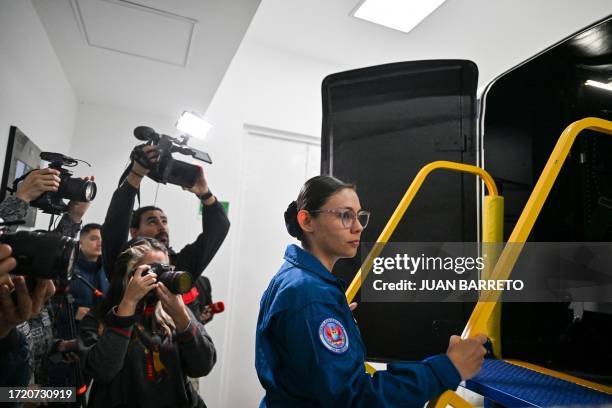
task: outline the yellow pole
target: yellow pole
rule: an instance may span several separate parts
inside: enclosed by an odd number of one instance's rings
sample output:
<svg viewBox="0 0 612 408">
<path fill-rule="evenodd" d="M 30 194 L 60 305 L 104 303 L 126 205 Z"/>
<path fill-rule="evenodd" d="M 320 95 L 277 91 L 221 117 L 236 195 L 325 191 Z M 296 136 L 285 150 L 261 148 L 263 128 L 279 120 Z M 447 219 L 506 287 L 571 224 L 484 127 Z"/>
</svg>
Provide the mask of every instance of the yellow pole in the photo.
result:
<svg viewBox="0 0 612 408">
<path fill-rule="evenodd" d="M 492 274 L 495 265 L 501 252 L 503 241 L 504 202 L 502 196 L 485 196 L 483 204 L 482 252 L 485 260 L 485 267 L 483 271 L 483 279 L 489 279 Z M 494 309 L 491 316 L 486 325 L 486 330 L 479 332 L 487 335 L 492 345 L 494 357 L 501 358 L 501 303 L 498 303 Z M 482 295 L 487 296 L 484 292 Z"/>
</svg>

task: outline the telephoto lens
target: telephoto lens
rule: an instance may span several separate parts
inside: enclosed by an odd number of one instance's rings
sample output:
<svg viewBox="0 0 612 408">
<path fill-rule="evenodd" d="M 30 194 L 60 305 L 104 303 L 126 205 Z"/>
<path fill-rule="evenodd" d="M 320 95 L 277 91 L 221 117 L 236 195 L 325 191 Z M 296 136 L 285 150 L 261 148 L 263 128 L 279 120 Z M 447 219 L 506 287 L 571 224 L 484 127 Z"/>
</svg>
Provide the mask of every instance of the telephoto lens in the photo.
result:
<svg viewBox="0 0 612 408">
<path fill-rule="evenodd" d="M 157 281 L 163 283 L 173 294 L 185 294 L 191 290 L 193 281 L 191 274 L 184 271 L 175 271 L 172 266 L 166 264 L 154 263 L 150 265 L 150 269 L 146 271 L 143 275 L 152 272 L 157 275 Z"/>
<path fill-rule="evenodd" d="M 17 260 L 17 266 L 11 273 L 15 275 L 21 275 L 34 278 L 47 279 L 57 279 L 64 284 L 70 280 L 78 253 L 79 245 L 77 240 L 51 232 L 18 231 L 13 233 L 7 233 L 0 235 L 0 243 L 8 244 L 12 249 L 12 256 Z"/>
<path fill-rule="evenodd" d="M 92 181 L 74 178 L 67 175 L 62 178 L 57 194 L 62 198 L 82 202 L 87 202 L 91 201 L 95 198 L 97 190 L 96 184 Z"/>
</svg>

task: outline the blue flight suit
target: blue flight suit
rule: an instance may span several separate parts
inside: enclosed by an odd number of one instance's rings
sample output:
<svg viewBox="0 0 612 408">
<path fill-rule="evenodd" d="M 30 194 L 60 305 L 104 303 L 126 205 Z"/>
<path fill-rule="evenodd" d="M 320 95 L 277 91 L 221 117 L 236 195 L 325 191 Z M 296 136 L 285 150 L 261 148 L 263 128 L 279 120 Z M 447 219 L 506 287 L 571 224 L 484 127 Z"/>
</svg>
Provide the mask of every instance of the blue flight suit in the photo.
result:
<svg viewBox="0 0 612 408">
<path fill-rule="evenodd" d="M 259 407 L 421 407 L 430 399 L 449 389 L 456 389 L 461 380 L 458 371 L 446 355 L 437 355 L 420 362 L 388 364 L 387 370 L 377 372 L 373 377 L 366 373 L 364 367 L 366 349 L 347 303 L 342 282 L 328 271 L 317 258 L 296 245 L 289 245 L 285 253 L 285 262 L 270 283 L 261 300 L 256 335 L 256 368 L 259 380 L 267 392 Z"/>
</svg>

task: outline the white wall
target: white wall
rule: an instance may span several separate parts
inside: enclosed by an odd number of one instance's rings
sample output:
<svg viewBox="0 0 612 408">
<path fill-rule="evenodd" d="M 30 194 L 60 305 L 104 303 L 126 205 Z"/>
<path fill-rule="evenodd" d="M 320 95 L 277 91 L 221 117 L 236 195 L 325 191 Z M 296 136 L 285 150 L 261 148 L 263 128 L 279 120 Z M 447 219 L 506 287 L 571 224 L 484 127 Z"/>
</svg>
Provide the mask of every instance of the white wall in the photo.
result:
<svg viewBox="0 0 612 408">
<path fill-rule="evenodd" d="M 254 366 L 254 338 L 259 299 L 270 278 L 281 264 L 284 245 L 293 241 L 284 231 L 282 210 L 297 194 L 307 175 L 318 171 L 318 164 L 307 169 L 308 154 L 303 145 L 289 146 L 290 142 L 255 141 L 244 129 L 244 124 L 267 127 L 283 132 L 290 132 L 319 137 L 321 122 L 320 84 L 324 77 L 334 71 L 333 67 L 293 54 L 280 52 L 249 41 L 247 37 L 235 57 L 207 113 L 207 118 L 215 126 L 209 135 L 210 150 L 219 150 L 216 145 L 221 144 L 223 153 L 216 153 L 218 162 L 211 167 L 221 170 L 225 196 L 230 202 L 230 216 L 232 227 L 224 248 L 229 259 L 218 260 L 225 266 L 211 273 L 214 298 L 226 302 L 226 312 L 211 323 L 210 331 L 218 347 L 219 364 L 202 383 L 206 403 L 210 408 L 225 407 L 257 406 L 263 394 L 256 377 Z M 253 199 L 274 210 L 265 212 L 254 209 Z M 270 257 L 271 238 L 276 252 Z"/>
<path fill-rule="evenodd" d="M 18 127 L 43 150 L 51 150 L 68 151 L 72 138 L 77 106 L 77 99 L 65 75 L 36 12 L 29 0 L 1 0 L 0 5 L 0 154 L 3 161 L 10 126 L 14 125 Z"/>
<path fill-rule="evenodd" d="M 70 156 L 87 161 L 92 165 L 91 169 L 84 165 L 79 165 L 74 172 L 77 176 L 95 175 L 98 192 L 83 222 L 102 222 L 106 213 L 107 206 L 121 174 L 129 162 L 129 156 L 133 147 L 141 143 L 133 135 L 133 129 L 140 125 L 150 126 L 160 132 L 167 133 L 172 130 L 174 118 L 134 111 L 122 108 L 86 103 L 79 104 L 75 130 L 75 136 L 70 151 Z M 151 180 L 145 179 L 141 190 L 141 199 L 142 205 L 153 204 L 156 186 Z M 160 188 L 158 200 L 169 191 L 176 192 L 176 187 Z"/>
<path fill-rule="evenodd" d="M 17 126 L 43 151 L 55 151 L 67 153 L 72 139 L 77 105 L 77 100 L 72 88 L 65 76 L 61 66 L 49 41 L 46 33 L 34 8 L 29 0 L 3 0 L 0 4 L 0 159 L 4 162 L 10 126 Z M 46 228 L 48 224 L 48 217 L 39 213 L 37 217 L 37 227 Z"/>
</svg>

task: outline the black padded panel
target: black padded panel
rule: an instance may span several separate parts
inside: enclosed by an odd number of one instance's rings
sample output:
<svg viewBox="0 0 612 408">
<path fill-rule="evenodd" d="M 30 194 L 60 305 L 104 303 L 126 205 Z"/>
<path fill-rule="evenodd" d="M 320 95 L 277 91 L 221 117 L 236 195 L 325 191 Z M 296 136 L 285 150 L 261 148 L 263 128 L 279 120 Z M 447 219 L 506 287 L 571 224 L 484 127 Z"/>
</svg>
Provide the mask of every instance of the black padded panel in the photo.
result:
<svg viewBox="0 0 612 408">
<path fill-rule="evenodd" d="M 356 184 L 362 206 L 372 211 L 371 223 L 362 235 L 362 242 L 374 242 L 380 233 L 417 172 L 425 165 L 438 159 L 475 164 L 475 95 L 477 83 L 477 67 L 468 60 L 433 60 L 390 64 L 329 75 L 323 82 L 322 172 Z M 461 332 L 473 305 L 457 303 L 369 303 L 359 304 L 356 316 L 371 359 L 381 361 L 419 359 L 446 350 L 449 334 Z M 392 237 L 393 242 L 443 242 L 476 240 L 476 182 L 474 176 L 445 171 L 432 174 L 419 193 Z M 360 255 L 355 259 L 338 262 L 334 272 L 350 283 L 360 264 Z"/>
</svg>

